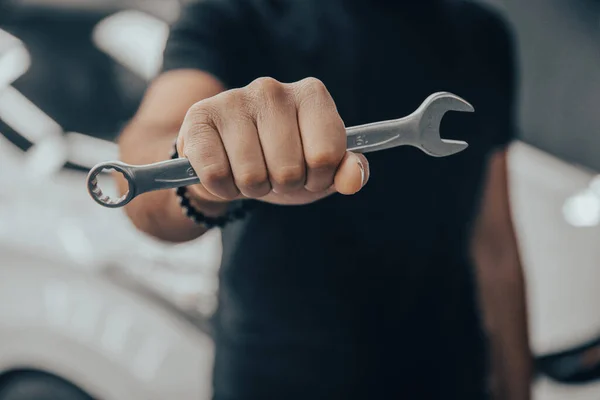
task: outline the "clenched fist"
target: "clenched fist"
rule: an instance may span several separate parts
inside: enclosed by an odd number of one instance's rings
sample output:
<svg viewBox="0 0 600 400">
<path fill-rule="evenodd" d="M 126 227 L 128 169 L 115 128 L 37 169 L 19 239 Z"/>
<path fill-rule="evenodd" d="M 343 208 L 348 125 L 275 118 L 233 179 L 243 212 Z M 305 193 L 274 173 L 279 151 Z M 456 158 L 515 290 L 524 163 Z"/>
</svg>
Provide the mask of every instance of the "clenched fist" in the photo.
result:
<svg viewBox="0 0 600 400">
<path fill-rule="evenodd" d="M 369 175 L 368 163 L 364 156 L 346 151 L 346 131 L 333 100 L 326 88 L 318 79 L 310 78 L 291 84 L 284 84 L 270 78 L 260 78 L 243 88 L 230 90 L 199 102 L 190 108 L 180 131 L 177 144 L 179 154 L 189 159 L 201 182 L 189 189 L 202 199 L 209 201 L 225 201 L 243 198 L 252 198 L 276 204 L 305 204 L 318 200 L 336 192 L 348 195 L 356 193 L 365 185 Z"/>
</svg>

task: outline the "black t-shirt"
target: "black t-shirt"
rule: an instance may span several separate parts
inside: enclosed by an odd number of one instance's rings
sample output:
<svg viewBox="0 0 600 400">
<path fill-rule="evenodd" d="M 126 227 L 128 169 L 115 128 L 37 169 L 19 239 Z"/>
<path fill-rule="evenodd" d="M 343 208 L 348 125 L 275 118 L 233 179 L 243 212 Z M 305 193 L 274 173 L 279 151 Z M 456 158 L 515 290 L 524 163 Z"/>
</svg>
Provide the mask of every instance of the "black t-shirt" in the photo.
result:
<svg viewBox="0 0 600 400">
<path fill-rule="evenodd" d="M 397 118 L 410 114 L 433 92 L 450 91 L 474 104 L 475 114 L 449 113 L 441 124 L 443 137 L 469 141 L 469 149 L 449 158 L 433 158 L 410 146 L 369 154 L 371 178 L 367 186 L 354 197 L 335 195 L 308 206 L 285 206 L 257 203 L 250 216 L 225 228 L 219 311 L 216 316 L 217 356 L 214 384 L 218 399 L 266 398 L 319 398 L 351 398 L 355 395 L 388 396 L 419 390 L 420 398 L 466 396 L 481 389 L 485 361 L 474 297 L 471 263 L 468 256 L 470 226 L 476 216 L 488 154 L 511 141 L 513 131 L 514 56 L 511 37 L 502 21 L 491 12 L 468 1 L 441 1 L 429 7 L 409 6 L 409 1 L 321 0 L 204 0 L 187 7 L 173 29 L 165 51 L 164 70 L 196 68 L 213 74 L 229 88 L 245 86 L 257 77 L 269 76 L 288 83 L 310 76 L 320 78 L 330 90 L 346 126 Z"/>
</svg>

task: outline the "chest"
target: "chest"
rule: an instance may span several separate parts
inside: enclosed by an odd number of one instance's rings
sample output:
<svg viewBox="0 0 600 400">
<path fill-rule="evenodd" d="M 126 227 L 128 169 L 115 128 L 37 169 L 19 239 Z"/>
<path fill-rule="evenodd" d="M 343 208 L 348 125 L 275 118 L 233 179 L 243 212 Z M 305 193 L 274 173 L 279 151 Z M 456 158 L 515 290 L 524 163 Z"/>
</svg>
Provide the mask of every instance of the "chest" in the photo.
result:
<svg viewBox="0 0 600 400">
<path fill-rule="evenodd" d="M 377 121 L 398 118 L 412 113 L 428 95 L 439 91 L 450 91 L 472 101 L 485 78 L 464 55 L 470 50 L 457 40 L 456 31 L 436 20 L 414 20 L 410 18 L 382 13 L 363 15 L 353 12 L 334 14 L 322 9 L 302 18 L 306 24 L 287 23 L 280 26 L 269 68 L 265 73 L 285 82 L 293 82 L 309 76 L 320 78 L 328 88 L 346 125 L 351 126 Z M 420 238 L 430 238 L 447 218 L 448 209 L 452 209 L 458 220 L 469 218 L 477 191 L 479 175 L 473 171 L 483 167 L 482 158 L 475 154 L 466 154 L 443 159 L 432 158 L 413 148 L 402 147 L 382 152 L 369 154 L 371 181 L 361 193 L 350 198 L 331 199 L 331 206 L 338 210 L 337 216 L 363 214 L 365 218 L 357 219 L 349 218 L 343 223 L 351 225 L 349 231 L 361 231 L 371 241 L 373 231 L 378 231 L 378 244 L 387 245 L 386 237 L 398 238 L 404 234 L 406 242 L 415 243 Z M 453 113 L 444 118 L 442 132 L 444 137 L 472 142 L 482 140 L 479 127 L 469 116 Z M 460 195 L 461 205 L 457 199 L 456 182 L 460 179 L 462 188 Z M 430 244 L 424 239 L 419 242 L 427 249 Z M 365 223 L 373 228 L 365 231 Z"/>
<path fill-rule="evenodd" d="M 410 113 L 430 94 L 437 91 L 454 91 L 458 94 L 466 92 L 461 86 L 467 81 L 459 76 L 462 69 L 456 41 L 450 27 L 436 19 L 430 19 L 372 10 L 321 6 L 317 7 L 303 7 L 284 14 L 271 28 L 272 52 L 262 74 L 268 74 L 286 82 L 293 82 L 309 76 L 317 77 L 325 83 L 332 95 L 342 117 L 348 126 L 399 117 Z"/>
</svg>

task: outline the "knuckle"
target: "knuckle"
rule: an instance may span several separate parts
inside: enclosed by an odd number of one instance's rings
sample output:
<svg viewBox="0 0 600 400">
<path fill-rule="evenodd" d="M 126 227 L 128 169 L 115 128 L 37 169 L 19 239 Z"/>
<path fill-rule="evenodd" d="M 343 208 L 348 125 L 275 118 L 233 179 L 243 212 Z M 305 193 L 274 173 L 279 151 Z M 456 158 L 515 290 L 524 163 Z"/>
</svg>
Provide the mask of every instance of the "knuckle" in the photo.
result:
<svg viewBox="0 0 600 400">
<path fill-rule="evenodd" d="M 253 98 L 258 98 L 263 103 L 271 107 L 287 103 L 289 98 L 287 86 L 272 78 L 266 77 L 259 78 L 253 82 Z"/>
<path fill-rule="evenodd" d="M 269 189 L 268 181 L 268 177 L 266 171 L 254 171 L 250 172 L 241 173 L 236 176 L 236 183 L 242 192 L 255 195 L 259 195 L 268 193 Z"/>
<path fill-rule="evenodd" d="M 202 141 L 201 137 L 211 135 L 218 134 L 218 127 L 220 122 L 219 110 L 214 105 L 208 104 L 196 104 L 190 108 L 186 116 L 183 126 L 183 134 L 185 137 L 184 143 Z"/>
<path fill-rule="evenodd" d="M 194 134 L 202 134 L 217 133 L 222 136 L 225 132 L 225 128 L 228 121 L 244 121 L 252 119 L 253 109 L 253 103 L 251 98 L 241 89 L 234 89 L 221 93 L 213 98 L 196 103 L 189 111 L 186 119 L 189 133 Z"/>
<path fill-rule="evenodd" d="M 332 147 L 329 149 L 323 148 L 313 152 L 308 153 L 306 156 L 306 161 L 309 168 L 314 169 L 332 169 L 332 170 L 336 169 L 343 157 L 344 153 Z"/>
<path fill-rule="evenodd" d="M 313 91 L 326 90 L 326 88 L 324 84 L 320 79 L 313 77 L 307 77 L 301 81 L 301 84 L 305 87 Z"/>
<path fill-rule="evenodd" d="M 326 86 L 317 78 L 307 78 L 297 83 L 295 90 L 295 94 L 297 105 L 300 107 L 309 106 L 313 109 L 320 110 L 320 112 L 328 112 L 333 109 L 334 102 Z"/>
<path fill-rule="evenodd" d="M 232 89 L 225 92 L 220 93 L 217 98 L 218 101 L 225 106 L 237 105 L 241 105 L 246 104 L 247 100 L 244 89 L 235 88 L 237 89 Z"/>
<path fill-rule="evenodd" d="M 205 121 L 203 122 L 197 122 L 190 125 L 187 130 L 186 135 L 187 137 L 185 141 L 186 147 L 188 149 L 196 151 L 201 151 L 206 148 L 211 151 L 213 146 L 212 143 L 211 136 L 219 134 L 212 121 Z"/>
<path fill-rule="evenodd" d="M 199 174 L 201 181 L 204 185 L 222 185 L 228 183 L 231 178 L 231 174 L 230 170 L 226 164 L 216 163 L 203 166 L 200 170 Z"/>
<path fill-rule="evenodd" d="M 280 95 L 285 93 L 285 86 L 274 78 L 266 77 L 261 77 L 253 81 L 250 85 L 250 89 L 261 97 L 266 96 L 273 96 Z"/>
<path fill-rule="evenodd" d="M 284 86 L 280 82 L 273 78 L 269 77 L 259 77 L 253 81 L 249 86 L 254 89 L 259 91 L 264 92 L 272 90 L 277 90 L 277 88 Z"/>
<path fill-rule="evenodd" d="M 216 119 L 218 118 L 219 112 L 216 106 L 208 101 L 200 101 L 202 102 L 195 103 L 189 110 L 186 117 L 193 125 L 200 124 L 204 124 L 215 125 Z"/>
<path fill-rule="evenodd" d="M 305 168 L 301 165 L 294 166 L 278 167 L 275 171 L 271 172 L 272 180 L 279 185 L 286 187 L 293 187 L 304 184 L 305 176 Z"/>
<path fill-rule="evenodd" d="M 303 93 L 306 95 L 325 97 L 329 96 L 329 93 L 325 85 L 322 81 L 318 79 L 313 77 L 309 77 L 304 79 L 299 83 Z"/>
<path fill-rule="evenodd" d="M 228 118 L 237 119 L 241 121 L 248 120 L 252 120 L 254 115 L 256 114 L 257 106 L 257 97 L 258 99 L 257 91 L 246 88 L 239 89 L 233 89 L 223 94 L 222 100 L 226 109 L 228 110 Z"/>
</svg>

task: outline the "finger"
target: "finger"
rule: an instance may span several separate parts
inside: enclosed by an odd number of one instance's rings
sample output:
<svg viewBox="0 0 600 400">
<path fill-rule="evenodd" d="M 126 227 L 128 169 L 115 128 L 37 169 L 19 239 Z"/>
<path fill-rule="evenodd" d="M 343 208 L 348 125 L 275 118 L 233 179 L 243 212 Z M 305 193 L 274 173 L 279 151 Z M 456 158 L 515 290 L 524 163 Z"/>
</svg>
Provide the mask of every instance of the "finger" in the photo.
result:
<svg viewBox="0 0 600 400">
<path fill-rule="evenodd" d="M 305 181 L 305 166 L 303 150 L 298 125 L 294 99 L 289 90 L 282 84 L 273 79 L 267 78 L 262 78 L 250 84 L 250 89 L 258 99 L 260 106 L 256 115 L 256 122 L 263 152 L 272 188 L 275 193 L 283 194 L 296 192 L 304 187 Z"/>
<path fill-rule="evenodd" d="M 370 176 L 369 164 L 364 155 L 350 152 L 347 152 L 339 167 L 335 176 L 334 183 L 335 189 L 340 193 L 346 195 L 352 195 L 360 191 L 366 184 Z"/>
<path fill-rule="evenodd" d="M 211 194 L 220 199 L 227 200 L 233 199 L 238 196 L 239 192 L 234 183 L 233 177 L 228 158 L 217 127 L 219 116 L 219 112 L 212 101 L 205 100 L 191 107 L 186 116 L 180 132 L 181 155 L 189 159 L 204 188 Z"/>
<path fill-rule="evenodd" d="M 333 183 L 335 173 L 345 153 L 346 147 L 346 134 L 344 125 L 338 113 L 334 102 L 324 85 L 318 79 L 310 78 L 295 84 L 295 88 L 299 129 L 302 141 L 305 160 L 307 167 L 306 190 L 313 192 L 321 192 L 327 190 Z"/>
<path fill-rule="evenodd" d="M 223 106 L 236 111 L 222 118 L 219 130 L 230 164 L 236 186 L 245 197 L 254 198 L 259 198 L 268 194 L 271 190 L 267 169 L 256 125 L 251 110 L 251 100 L 243 90 L 235 90 L 229 92 L 219 100 Z"/>
</svg>

